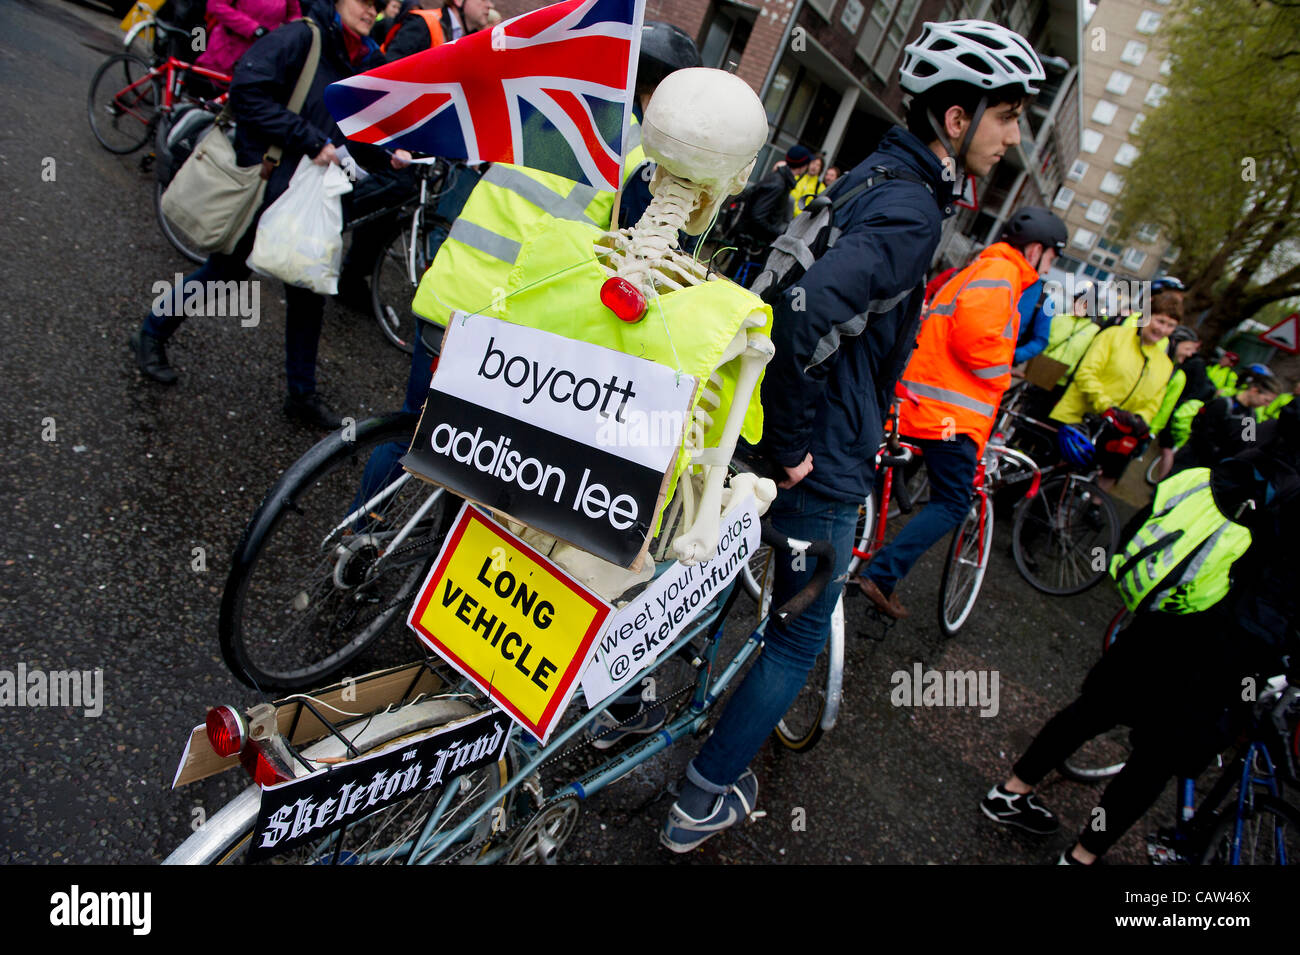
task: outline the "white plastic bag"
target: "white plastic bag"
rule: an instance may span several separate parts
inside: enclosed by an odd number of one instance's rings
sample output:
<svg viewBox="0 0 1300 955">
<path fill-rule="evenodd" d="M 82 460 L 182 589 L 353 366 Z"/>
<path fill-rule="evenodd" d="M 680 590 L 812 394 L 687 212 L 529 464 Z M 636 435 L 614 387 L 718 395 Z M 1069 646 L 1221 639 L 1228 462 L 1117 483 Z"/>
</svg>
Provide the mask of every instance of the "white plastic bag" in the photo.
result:
<svg viewBox="0 0 1300 955">
<path fill-rule="evenodd" d="M 333 163 L 321 167 L 304 155 L 300 160 L 287 189 L 263 214 L 258 225 L 253 249 L 247 261 L 248 266 L 256 272 L 278 278 L 286 283 L 328 295 L 336 294 L 342 255 L 342 213 L 340 196 L 350 191 L 352 185 L 344 171 Z"/>
</svg>

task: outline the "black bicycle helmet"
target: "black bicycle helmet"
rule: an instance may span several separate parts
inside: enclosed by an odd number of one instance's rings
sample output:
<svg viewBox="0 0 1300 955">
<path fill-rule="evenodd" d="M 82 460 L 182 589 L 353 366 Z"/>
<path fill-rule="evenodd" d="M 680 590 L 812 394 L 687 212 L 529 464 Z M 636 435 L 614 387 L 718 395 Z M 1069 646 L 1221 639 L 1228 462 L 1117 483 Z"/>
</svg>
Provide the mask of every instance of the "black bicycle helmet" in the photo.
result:
<svg viewBox="0 0 1300 955">
<path fill-rule="evenodd" d="M 1179 325 L 1168 335 L 1168 341 L 1167 352 L 1170 358 L 1174 358 L 1177 345 L 1185 341 L 1199 341 L 1199 337 L 1193 329 L 1185 325 Z"/>
<path fill-rule="evenodd" d="M 702 63 L 696 44 L 688 34 L 675 25 L 660 21 L 648 21 L 643 24 L 638 65 L 637 83 L 657 85 L 666 75 L 677 70 L 700 67 Z"/>
<path fill-rule="evenodd" d="M 1019 249 L 1023 249 L 1029 245 L 1036 242 L 1053 249 L 1058 255 L 1063 254 L 1068 235 L 1065 223 L 1045 207 L 1023 207 L 1013 214 L 1003 229 L 1001 240 Z"/>
</svg>

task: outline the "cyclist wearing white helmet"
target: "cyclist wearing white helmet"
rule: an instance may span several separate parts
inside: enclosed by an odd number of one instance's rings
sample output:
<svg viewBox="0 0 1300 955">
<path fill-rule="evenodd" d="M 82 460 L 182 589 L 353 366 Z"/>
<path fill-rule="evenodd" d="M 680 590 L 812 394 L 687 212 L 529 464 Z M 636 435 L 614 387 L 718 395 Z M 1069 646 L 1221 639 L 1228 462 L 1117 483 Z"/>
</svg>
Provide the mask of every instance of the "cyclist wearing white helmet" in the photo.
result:
<svg viewBox="0 0 1300 955">
<path fill-rule="evenodd" d="M 769 513 L 773 526 L 785 535 L 804 540 L 830 539 L 835 552 L 834 576 L 842 579 L 848 565 L 859 505 L 869 491 L 871 463 L 897 383 L 916 343 L 927 268 L 932 259 L 964 168 L 983 176 L 1020 140 L 1019 113 L 1045 76 L 1040 61 L 1024 38 L 1003 27 L 977 20 L 926 24 L 916 42 L 906 47 L 901 84 L 909 92 L 908 127 L 889 130 L 872 154 L 825 193 L 838 204 L 833 217 L 837 240 L 787 285 L 772 285 L 776 355 L 767 367 L 761 392 L 766 417 L 760 452 L 784 479 Z M 756 807 L 757 779 L 747 766 L 800 689 L 826 640 L 840 587 L 830 587 L 800 617 L 785 624 L 770 621 L 762 653 L 728 703 L 715 730 L 689 767 L 660 839 L 669 849 L 684 853 L 748 815 Z M 815 566 L 776 561 L 774 607 L 808 584 Z M 793 225 L 782 238 L 795 242 Z"/>
</svg>

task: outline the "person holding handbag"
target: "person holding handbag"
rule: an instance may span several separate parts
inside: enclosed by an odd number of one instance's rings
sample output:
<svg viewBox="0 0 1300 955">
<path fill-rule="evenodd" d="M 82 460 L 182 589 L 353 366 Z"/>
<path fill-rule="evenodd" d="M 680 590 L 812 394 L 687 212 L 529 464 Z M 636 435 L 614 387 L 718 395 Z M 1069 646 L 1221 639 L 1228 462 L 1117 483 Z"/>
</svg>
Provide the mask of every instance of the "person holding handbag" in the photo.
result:
<svg viewBox="0 0 1300 955">
<path fill-rule="evenodd" d="M 246 262 L 254 243 L 257 219 L 286 189 L 301 157 L 307 156 L 320 165 L 341 161 L 335 145 L 345 140 L 324 103 L 324 90 L 329 84 L 382 64 L 384 56 L 368 35 L 375 22 L 376 5 L 369 0 L 304 0 L 305 13 L 316 29 L 301 19 L 256 41 L 236 66 L 229 105 L 236 121 L 235 154 L 240 167 L 262 165 L 267 184 L 256 216 L 229 253 L 215 252 L 173 292 L 171 301 L 158 301 L 130 342 L 138 367 L 147 378 L 167 385 L 178 379 L 168 361 L 164 346 L 184 320 L 183 290 L 197 284 L 243 280 L 250 274 Z M 286 373 L 288 392 L 283 408 L 290 417 L 323 429 L 337 428 L 341 420 L 317 393 L 316 358 L 325 302 L 324 295 L 286 285 Z M 318 33 L 318 60 L 298 111 L 288 108 L 296 87 L 311 57 L 314 33 Z M 382 149 L 352 143 L 348 151 L 364 166 L 379 167 L 390 159 Z M 410 155 L 400 150 L 390 160 L 395 168 L 409 161 Z"/>
</svg>

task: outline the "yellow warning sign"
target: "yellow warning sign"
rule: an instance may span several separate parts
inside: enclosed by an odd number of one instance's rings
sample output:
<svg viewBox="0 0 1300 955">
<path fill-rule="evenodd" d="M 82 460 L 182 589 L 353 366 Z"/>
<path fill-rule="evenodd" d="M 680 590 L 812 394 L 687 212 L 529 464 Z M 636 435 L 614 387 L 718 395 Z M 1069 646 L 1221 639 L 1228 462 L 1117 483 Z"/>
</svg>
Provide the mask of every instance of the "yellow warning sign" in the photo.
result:
<svg viewBox="0 0 1300 955">
<path fill-rule="evenodd" d="M 547 559 L 468 504 L 464 506 L 408 618 L 408 625 L 437 653 L 478 686 L 540 741 L 545 742 L 554 721 L 564 710 L 612 607 Z"/>
</svg>

